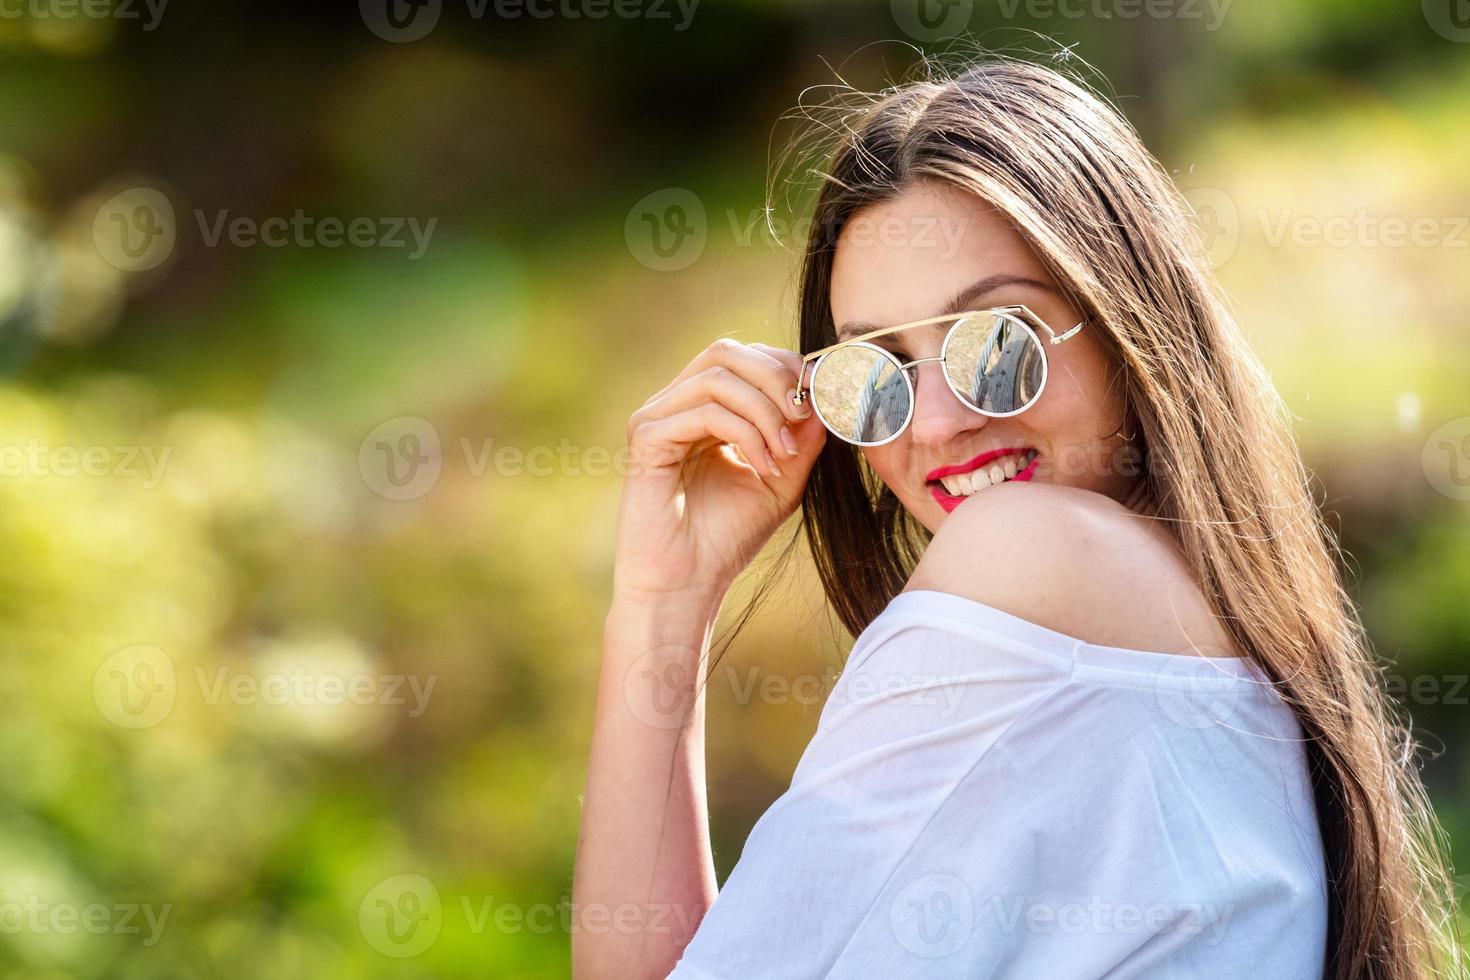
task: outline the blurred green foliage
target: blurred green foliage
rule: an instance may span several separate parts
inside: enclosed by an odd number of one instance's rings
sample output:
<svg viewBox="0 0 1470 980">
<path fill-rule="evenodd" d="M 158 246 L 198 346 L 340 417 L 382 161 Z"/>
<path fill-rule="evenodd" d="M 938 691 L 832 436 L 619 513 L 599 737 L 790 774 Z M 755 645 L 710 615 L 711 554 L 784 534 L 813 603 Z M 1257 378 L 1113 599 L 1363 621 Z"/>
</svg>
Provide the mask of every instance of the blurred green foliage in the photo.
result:
<svg viewBox="0 0 1470 980">
<path fill-rule="evenodd" d="M 751 2 L 698 8 L 686 31 L 648 19 L 475 20 L 450 5 L 430 37 L 401 45 L 376 38 L 354 11 L 278 4 L 169 7 L 152 30 L 116 17 L 55 18 L 33 4 L 0 21 L 0 679 L 0 969 L 33 977 L 562 976 L 569 970 L 568 898 L 619 483 L 608 465 L 629 413 L 715 335 L 792 345 L 793 244 L 760 231 L 770 142 L 792 135 L 776 121 L 808 84 L 880 85 L 915 59 L 894 19 L 895 6 Z M 1461 843 L 1470 840 L 1470 686 L 1463 682 L 1470 623 L 1470 409 L 1470 170 L 1470 48 L 1392 0 L 1227 5 L 1215 28 L 1202 19 L 1098 17 L 1109 5 L 979 5 L 968 25 L 991 45 L 1044 47 L 1020 29 L 1040 30 L 1094 63 L 1196 206 L 1226 287 L 1286 398 L 1376 644 L 1434 756 L 1424 766 L 1442 819 Z M 735 683 L 716 686 L 710 724 L 711 822 L 723 874 L 753 821 L 783 788 L 816 720 L 820 698 L 738 699 Z M 799 559 L 783 596 L 748 628 L 725 663 L 739 678 L 832 679 L 846 644 Z M 316 217 L 436 220 L 427 249 L 209 244 L 206 227 L 223 211 L 257 220 L 300 212 Z M 175 207 L 177 244 L 157 269 L 125 272 L 98 245 L 94 225 L 104 200 L 127 187 L 159 188 Z M 677 271 L 652 270 L 624 235 L 634 202 L 671 186 L 692 189 L 705 208 L 703 253 Z M 438 471 L 425 487 L 387 483 L 377 454 L 404 451 Z M 318 689 L 271 698 L 269 684 L 353 677 L 372 687 L 358 703 Z M 433 932 L 421 951 L 382 931 L 380 902 Z M 1396 221 L 1427 233 L 1391 242 Z"/>
</svg>

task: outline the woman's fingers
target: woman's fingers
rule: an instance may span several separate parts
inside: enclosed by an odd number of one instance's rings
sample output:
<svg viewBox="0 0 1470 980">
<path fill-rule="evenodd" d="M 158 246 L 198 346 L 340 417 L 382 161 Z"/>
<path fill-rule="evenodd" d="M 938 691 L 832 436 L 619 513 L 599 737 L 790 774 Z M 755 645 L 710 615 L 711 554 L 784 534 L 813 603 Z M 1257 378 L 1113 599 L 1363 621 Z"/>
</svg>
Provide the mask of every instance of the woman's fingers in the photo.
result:
<svg viewBox="0 0 1470 980">
<path fill-rule="evenodd" d="M 631 440 L 638 451 L 669 457 L 667 449 L 683 449 L 686 456 L 689 448 L 710 438 L 738 446 L 752 466 L 780 476 L 779 466 L 768 452 L 766 442 L 760 429 L 748 419 L 715 401 L 706 402 L 667 416 L 646 418 L 634 426 Z"/>
<path fill-rule="evenodd" d="M 764 393 L 788 419 L 795 420 L 805 418 L 810 413 L 806 406 L 793 404 L 790 397 L 799 377 L 800 357 L 762 344 L 743 344 L 730 338 L 720 338 L 695 357 L 664 391 L 658 392 L 661 396 L 696 375 L 712 367 L 723 367 Z"/>
<path fill-rule="evenodd" d="M 736 444 L 753 466 L 780 477 L 780 462 L 799 457 L 804 441 L 795 430 L 807 431 L 812 408 L 792 401 L 804 365 L 800 354 L 763 344 L 743 344 L 731 338 L 720 338 L 695 357 L 670 384 L 653 396 L 629 420 L 629 443 L 670 463 L 698 452 L 715 441 Z"/>
<path fill-rule="evenodd" d="M 717 365 L 695 375 L 646 406 L 651 416 L 667 416 L 709 401 L 715 401 L 756 425 L 760 429 L 769 451 L 778 459 L 795 454 L 796 442 L 785 417 L 776 404 L 764 393 L 727 368 Z"/>
<path fill-rule="evenodd" d="M 750 347 L 775 359 L 789 371 L 793 383 L 782 393 L 783 409 L 790 405 L 794 412 L 794 418 L 804 418 L 810 415 L 810 403 L 804 403 L 799 406 L 791 405 L 791 399 L 796 387 L 796 382 L 801 379 L 806 365 L 802 356 L 796 352 L 759 343 L 751 343 Z"/>
</svg>

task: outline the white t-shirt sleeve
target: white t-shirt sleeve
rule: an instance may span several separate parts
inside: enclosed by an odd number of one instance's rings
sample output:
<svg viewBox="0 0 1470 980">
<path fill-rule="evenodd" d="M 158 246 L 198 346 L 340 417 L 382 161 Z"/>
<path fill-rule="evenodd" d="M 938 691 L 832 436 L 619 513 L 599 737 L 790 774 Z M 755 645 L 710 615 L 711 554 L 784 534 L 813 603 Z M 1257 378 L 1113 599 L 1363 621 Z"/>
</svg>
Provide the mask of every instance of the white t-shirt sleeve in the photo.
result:
<svg viewBox="0 0 1470 980">
<path fill-rule="evenodd" d="M 1196 659 L 1089 646 L 969 600 L 928 591 L 904 593 L 860 636 L 787 790 L 753 827 L 739 860 L 671 976 L 678 980 L 834 977 L 1223 977 L 1248 963 L 1251 978 L 1319 976 L 1325 925 L 1319 841 L 1296 730 L 1288 714 L 1238 660 L 1223 671 Z"/>
</svg>

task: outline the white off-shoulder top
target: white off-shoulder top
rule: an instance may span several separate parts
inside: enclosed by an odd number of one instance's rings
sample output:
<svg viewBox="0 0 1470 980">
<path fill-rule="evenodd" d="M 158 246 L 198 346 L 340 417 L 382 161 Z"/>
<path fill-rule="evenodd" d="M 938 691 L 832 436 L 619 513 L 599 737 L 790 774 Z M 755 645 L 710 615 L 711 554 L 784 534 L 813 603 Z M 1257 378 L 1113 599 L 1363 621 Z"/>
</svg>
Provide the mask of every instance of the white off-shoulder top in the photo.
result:
<svg viewBox="0 0 1470 980">
<path fill-rule="evenodd" d="M 1327 914 L 1321 843 L 1299 725 L 1263 675 L 1246 660 L 1157 653 L 1089 644 L 970 599 L 943 592 L 919 590 L 900 593 L 857 639 L 787 790 L 754 825 L 740 858 L 671 975 L 676 980 L 819 978 L 1017 978 L 1023 980 L 1122 978 L 1314 978 L 1322 975 Z"/>
</svg>

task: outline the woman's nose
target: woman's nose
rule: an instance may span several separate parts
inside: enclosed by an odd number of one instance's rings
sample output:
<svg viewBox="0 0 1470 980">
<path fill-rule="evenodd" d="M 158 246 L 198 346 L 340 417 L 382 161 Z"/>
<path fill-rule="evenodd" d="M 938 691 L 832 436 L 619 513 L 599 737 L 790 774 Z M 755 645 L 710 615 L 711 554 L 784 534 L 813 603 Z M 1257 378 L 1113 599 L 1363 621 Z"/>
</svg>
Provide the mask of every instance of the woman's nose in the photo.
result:
<svg viewBox="0 0 1470 980">
<path fill-rule="evenodd" d="M 936 448 L 944 446 L 962 433 L 974 431 L 984 426 L 989 418 L 966 407 L 951 390 L 944 376 L 942 362 L 930 361 L 914 367 L 915 400 L 914 415 L 911 424 L 911 435 L 915 443 Z"/>
</svg>

